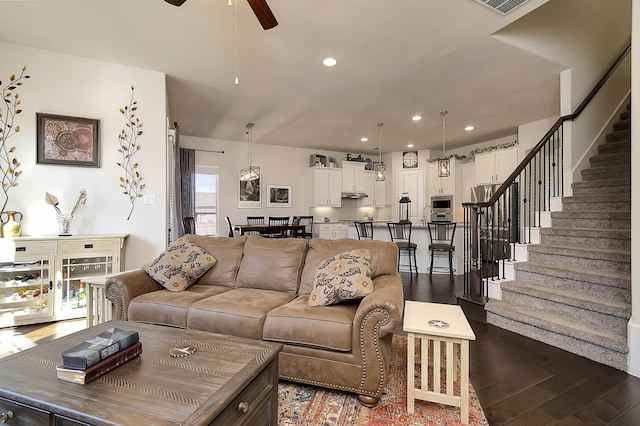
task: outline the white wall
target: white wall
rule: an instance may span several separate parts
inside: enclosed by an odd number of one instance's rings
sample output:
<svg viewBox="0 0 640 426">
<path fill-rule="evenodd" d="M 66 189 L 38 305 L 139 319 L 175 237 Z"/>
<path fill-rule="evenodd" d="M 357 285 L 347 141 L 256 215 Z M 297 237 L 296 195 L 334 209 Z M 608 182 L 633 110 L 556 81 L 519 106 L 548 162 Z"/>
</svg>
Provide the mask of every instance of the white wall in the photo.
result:
<svg viewBox="0 0 640 426">
<path fill-rule="evenodd" d="M 165 181 L 166 101 L 165 74 L 19 46 L 0 43 L 0 79 L 4 81 L 12 73 L 18 73 L 24 64 L 30 77 L 19 90 L 23 111 L 16 119 L 22 130 L 10 139 L 10 145 L 14 146 L 23 172 L 18 181 L 18 186 L 10 190 L 7 210 L 18 210 L 24 214 L 22 235 L 58 235 L 58 228 L 54 209 L 44 202 L 45 191 L 57 196 L 63 211 L 70 211 L 80 189 L 85 188 L 88 194 L 87 203 L 79 209 L 72 230 L 74 234 L 130 233 L 126 250 L 125 269 L 136 268 L 166 247 L 166 185 Z M 91 168 L 36 164 L 36 112 L 95 118 L 100 119 L 101 167 Z M 142 193 L 156 195 L 156 205 L 143 205 L 142 199 L 137 200 L 131 220 L 126 220 L 130 207 L 128 197 L 123 194 L 119 185 L 121 170 L 116 164 L 119 159 L 117 136 L 126 124 L 119 108 L 128 104 L 133 84 L 139 105 L 138 115 L 143 123 L 143 133 L 138 140 L 142 148 L 137 157 L 139 171 L 148 185 Z"/>
<path fill-rule="evenodd" d="M 261 167 L 261 208 L 238 208 L 238 172 L 248 165 L 248 150 L 246 141 L 229 141 L 180 135 L 180 145 L 184 148 L 218 150 L 223 150 L 225 154 L 220 154 L 202 151 L 198 153 L 198 160 L 210 165 L 219 165 L 218 222 L 219 233 L 225 233 L 226 227 L 224 217 L 229 216 L 233 223 L 246 223 L 246 216 L 289 216 L 314 214 L 318 219 L 325 216 L 338 220 L 351 220 L 362 215 L 355 200 L 343 200 L 343 208 L 311 208 L 307 191 L 308 172 L 311 154 L 317 154 L 336 157 L 338 163 L 345 158 L 345 153 L 267 145 L 261 145 L 255 135 L 252 141 L 252 164 Z M 266 204 L 266 187 L 271 184 L 292 186 L 292 208 L 268 208 Z M 377 212 L 379 209 L 367 208 Z"/>
</svg>

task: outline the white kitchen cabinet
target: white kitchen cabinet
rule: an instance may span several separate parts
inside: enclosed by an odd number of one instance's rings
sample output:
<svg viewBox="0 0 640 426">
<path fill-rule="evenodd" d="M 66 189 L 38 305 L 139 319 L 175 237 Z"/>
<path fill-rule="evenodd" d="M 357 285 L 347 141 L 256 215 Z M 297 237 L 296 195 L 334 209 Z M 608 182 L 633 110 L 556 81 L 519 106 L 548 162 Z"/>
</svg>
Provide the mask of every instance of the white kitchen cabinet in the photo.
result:
<svg viewBox="0 0 640 426">
<path fill-rule="evenodd" d="M 365 163 L 359 162 L 342 161 L 342 192 L 364 192 L 365 188 Z"/>
<path fill-rule="evenodd" d="M 445 195 L 453 195 L 455 190 L 455 160 L 451 159 L 450 162 L 450 177 L 438 177 L 438 162 L 428 163 L 428 191 L 430 196 Z"/>
<path fill-rule="evenodd" d="M 361 199 L 361 207 L 383 207 L 386 203 L 386 181 L 376 181 L 376 172 L 372 171 L 364 171 L 364 191 L 368 196 Z"/>
<path fill-rule="evenodd" d="M 3 248 L 0 266 L 0 327 L 27 324 L 82 317 L 86 316 L 85 280 L 98 276 L 110 275 L 121 271 L 124 257 L 124 250 L 126 235 L 81 235 L 60 237 L 21 237 L 2 239 Z"/>
<path fill-rule="evenodd" d="M 411 200 L 409 220 L 416 222 L 423 218 L 423 213 L 425 205 L 424 197 L 425 181 L 425 171 L 421 168 L 414 168 L 412 169 L 406 169 L 398 170 L 397 174 L 396 199 L 392 204 L 394 208 L 393 218 L 398 218 L 399 216 L 397 199 L 398 201 L 402 194 L 406 192 Z"/>
<path fill-rule="evenodd" d="M 502 183 L 511 174 L 518 164 L 518 147 L 503 149 L 475 155 L 475 185 Z"/>
<path fill-rule="evenodd" d="M 326 239 L 335 239 L 348 238 L 348 228 L 347 224 L 341 223 L 319 223 L 314 225 L 314 237 Z"/>
<path fill-rule="evenodd" d="M 308 192 L 312 198 L 310 203 L 312 207 L 341 207 L 342 177 L 341 169 L 318 167 L 310 168 L 310 187 Z"/>
</svg>

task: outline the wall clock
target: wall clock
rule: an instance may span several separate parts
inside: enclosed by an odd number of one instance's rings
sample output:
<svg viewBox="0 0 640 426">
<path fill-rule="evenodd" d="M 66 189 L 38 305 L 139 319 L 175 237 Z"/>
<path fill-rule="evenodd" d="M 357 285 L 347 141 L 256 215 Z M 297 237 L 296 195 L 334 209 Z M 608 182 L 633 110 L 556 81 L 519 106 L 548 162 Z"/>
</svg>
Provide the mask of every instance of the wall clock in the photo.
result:
<svg viewBox="0 0 640 426">
<path fill-rule="evenodd" d="M 402 159 L 403 163 L 403 168 L 413 168 L 417 167 L 418 163 L 418 155 L 417 151 L 408 151 L 403 153 Z"/>
</svg>

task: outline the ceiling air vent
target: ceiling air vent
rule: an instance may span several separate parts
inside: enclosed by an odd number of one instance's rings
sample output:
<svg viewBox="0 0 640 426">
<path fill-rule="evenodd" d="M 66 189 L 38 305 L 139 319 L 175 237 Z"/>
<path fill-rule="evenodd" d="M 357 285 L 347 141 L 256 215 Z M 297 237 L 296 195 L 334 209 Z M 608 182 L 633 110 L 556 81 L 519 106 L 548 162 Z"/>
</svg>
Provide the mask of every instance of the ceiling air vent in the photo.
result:
<svg viewBox="0 0 640 426">
<path fill-rule="evenodd" d="M 503 15 L 507 14 L 523 4 L 530 0 L 474 0 L 477 2 L 482 4 Z"/>
</svg>

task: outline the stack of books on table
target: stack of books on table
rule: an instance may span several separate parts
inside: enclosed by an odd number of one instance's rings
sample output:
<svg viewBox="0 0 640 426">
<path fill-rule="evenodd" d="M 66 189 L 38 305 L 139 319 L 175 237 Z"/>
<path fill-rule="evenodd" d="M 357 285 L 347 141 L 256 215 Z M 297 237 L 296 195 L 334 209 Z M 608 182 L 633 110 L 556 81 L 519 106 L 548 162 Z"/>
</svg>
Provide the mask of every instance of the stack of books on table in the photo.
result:
<svg viewBox="0 0 640 426">
<path fill-rule="evenodd" d="M 142 350 L 142 344 L 139 340 L 138 332 L 112 328 L 95 337 L 61 353 L 63 364 L 56 367 L 57 379 L 80 384 L 85 384 L 105 374 L 141 354 Z"/>
</svg>

